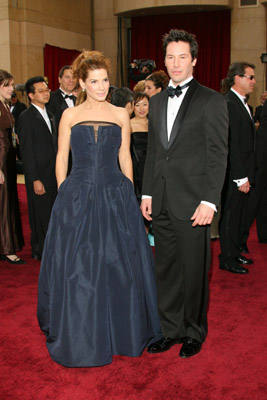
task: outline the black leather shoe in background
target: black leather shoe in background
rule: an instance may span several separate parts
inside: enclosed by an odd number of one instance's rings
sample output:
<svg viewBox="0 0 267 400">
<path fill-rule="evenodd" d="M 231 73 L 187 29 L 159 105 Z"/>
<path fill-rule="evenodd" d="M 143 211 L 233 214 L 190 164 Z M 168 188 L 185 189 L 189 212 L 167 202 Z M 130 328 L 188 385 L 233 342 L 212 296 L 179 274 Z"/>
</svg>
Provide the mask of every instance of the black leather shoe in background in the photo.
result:
<svg viewBox="0 0 267 400">
<path fill-rule="evenodd" d="M 251 265 L 253 264 L 253 260 L 251 259 L 249 259 L 244 256 L 240 254 L 241 255 L 238 255 L 235 259 L 235 261 L 239 264 L 247 265 Z"/>
<path fill-rule="evenodd" d="M 247 254 L 249 253 L 249 250 L 246 243 L 243 243 L 240 247 L 240 253 Z"/>
<path fill-rule="evenodd" d="M 232 273 L 241 274 L 245 274 L 249 273 L 249 271 L 248 269 L 243 267 L 240 265 L 232 263 L 233 264 L 228 264 L 225 262 L 220 262 L 219 268 L 223 270 L 225 270 Z"/>
<path fill-rule="evenodd" d="M 159 340 L 155 342 L 148 346 L 147 351 L 147 352 L 152 354 L 159 353 L 169 350 L 173 345 L 180 343 L 184 343 L 184 341 L 188 338 L 172 338 L 164 337 Z"/>
<path fill-rule="evenodd" d="M 202 343 L 194 339 L 188 338 L 187 339 L 182 346 L 180 351 L 179 356 L 182 358 L 187 358 L 193 356 L 201 351 Z"/>
</svg>

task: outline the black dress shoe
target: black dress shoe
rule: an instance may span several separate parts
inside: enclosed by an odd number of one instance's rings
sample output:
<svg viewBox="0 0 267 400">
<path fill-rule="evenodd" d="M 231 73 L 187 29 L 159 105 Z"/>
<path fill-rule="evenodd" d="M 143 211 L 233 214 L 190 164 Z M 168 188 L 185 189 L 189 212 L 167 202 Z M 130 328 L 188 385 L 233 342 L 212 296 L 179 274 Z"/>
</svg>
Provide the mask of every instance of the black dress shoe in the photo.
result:
<svg viewBox="0 0 267 400">
<path fill-rule="evenodd" d="M 10 264 L 17 265 L 22 265 L 26 264 L 26 261 L 23 260 L 18 257 L 17 257 L 13 260 L 9 258 L 9 257 L 5 255 L 1 255 L 1 259 L 2 261 L 6 261 L 10 263 Z"/>
<path fill-rule="evenodd" d="M 235 259 L 235 261 L 239 264 L 247 265 L 251 265 L 253 264 L 253 260 L 251 259 L 249 259 L 244 256 L 240 254 L 241 255 L 238 255 Z"/>
<path fill-rule="evenodd" d="M 219 268 L 223 270 L 225 270 L 233 273 L 240 274 L 245 274 L 249 273 L 249 271 L 248 269 L 243 267 L 239 265 L 234 263 L 230 264 L 228 264 L 225 262 L 220 262 Z"/>
<path fill-rule="evenodd" d="M 32 254 L 32 259 L 34 259 L 40 261 L 41 261 L 41 256 L 38 254 L 34 254 L 33 256 Z"/>
<path fill-rule="evenodd" d="M 187 339 L 182 346 L 179 355 L 179 357 L 183 358 L 187 358 L 193 356 L 201 351 L 202 343 L 194 339 L 188 338 Z"/>
<path fill-rule="evenodd" d="M 155 342 L 148 346 L 147 351 L 147 352 L 152 354 L 164 352 L 168 350 L 174 345 L 178 343 L 184 343 L 184 341 L 188 338 L 178 338 L 174 339 L 172 338 L 164 337 L 159 340 Z"/>
<path fill-rule="evenodd" d="M 240 247 L 239 251 L 241 252 L 239 253 L 248 254 L 249 252 L 249 250 L 246 243 L 243 243 Z"/>
</svg>

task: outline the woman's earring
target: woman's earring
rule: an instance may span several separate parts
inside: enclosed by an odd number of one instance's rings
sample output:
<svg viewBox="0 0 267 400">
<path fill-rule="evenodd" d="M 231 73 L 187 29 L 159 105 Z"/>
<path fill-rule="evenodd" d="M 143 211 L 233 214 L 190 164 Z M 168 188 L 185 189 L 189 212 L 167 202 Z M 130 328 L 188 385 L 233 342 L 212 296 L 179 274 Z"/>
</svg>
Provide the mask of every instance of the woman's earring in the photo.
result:
<svg viewBox="0 0 267 400">
<path fill-rule="evenodd" d="M 87 90 L 84 88 L 82 88 L 82 91 L 85 92 Z"/>
</svg>

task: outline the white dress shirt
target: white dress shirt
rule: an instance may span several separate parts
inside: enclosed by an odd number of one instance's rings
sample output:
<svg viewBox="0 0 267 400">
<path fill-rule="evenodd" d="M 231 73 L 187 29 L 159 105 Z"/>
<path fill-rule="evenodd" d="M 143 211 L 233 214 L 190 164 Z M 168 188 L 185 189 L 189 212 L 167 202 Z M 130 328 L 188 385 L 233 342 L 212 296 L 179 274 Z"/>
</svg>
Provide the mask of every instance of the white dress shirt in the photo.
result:
<svg viewBox="0 0 267 400">
<path fill-rule="evenodd" d="M 45 107 L 43 108 L 45 109 L 43 109 L 35 104 L 33 103 L 31 103 L 39 112 L 41 114 L 45 121 L 52 135 L 52 129 L 50 120 Z"/>
</svg>

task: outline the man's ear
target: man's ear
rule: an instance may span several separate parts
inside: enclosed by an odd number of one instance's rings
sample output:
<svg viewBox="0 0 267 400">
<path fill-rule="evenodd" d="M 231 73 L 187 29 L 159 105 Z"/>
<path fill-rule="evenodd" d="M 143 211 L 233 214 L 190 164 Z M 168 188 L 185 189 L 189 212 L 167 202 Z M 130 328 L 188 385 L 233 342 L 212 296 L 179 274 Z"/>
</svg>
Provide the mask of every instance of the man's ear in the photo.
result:
<svg viewBox="0 0 267 400">
<path fill-rule="evenodd" d="M 29 93 L 28 96 L 32 102 L 34 95 L 33 93 Z"/>
<path fill-rule="evenodd" d="M 197 58 L 195 58 L 192 63 L 192 65 L 194 68 L 197 62 Z"/>
</svg>

